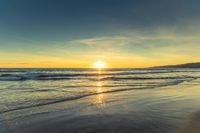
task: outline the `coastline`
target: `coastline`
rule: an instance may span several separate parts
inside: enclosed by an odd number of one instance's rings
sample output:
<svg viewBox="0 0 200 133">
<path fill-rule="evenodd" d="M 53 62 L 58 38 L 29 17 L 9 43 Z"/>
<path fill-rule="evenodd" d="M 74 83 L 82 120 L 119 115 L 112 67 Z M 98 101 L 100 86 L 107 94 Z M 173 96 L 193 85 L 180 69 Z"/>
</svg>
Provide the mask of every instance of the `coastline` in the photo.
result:
<svg viewBox="0 0 200 133">
<path fill-rule="evenodd" d="M 40 107 L 35 107 L 1 114 L 1 121 L 2 125 L 1 131 L 8 133 L 13 130 L 17 133 L 35 133 L 33 132 L 41 133 L 45 131 L 50 133 L 59 132 L 73 132 L 78 133 L 87 132 L 128 132 L 132 131 L 144 133 L 177 132 L 178 129 L 184 129 L 190 119 L 194 112 L 198 112 L 200 109 L 200 103 L 198 102 L 200 93 L 200 86 L 190 82 L 186 82 L 176 86 L 166 87 L 154 89 L 134 90 L 121 92 L 117 92 L 110 94 L 100 94 L 79 99 L 71 101 L 57 103 L 49 105 L 45 105 Z M 195 83 L 200 81 L 191 81 Z"/>
</svg>

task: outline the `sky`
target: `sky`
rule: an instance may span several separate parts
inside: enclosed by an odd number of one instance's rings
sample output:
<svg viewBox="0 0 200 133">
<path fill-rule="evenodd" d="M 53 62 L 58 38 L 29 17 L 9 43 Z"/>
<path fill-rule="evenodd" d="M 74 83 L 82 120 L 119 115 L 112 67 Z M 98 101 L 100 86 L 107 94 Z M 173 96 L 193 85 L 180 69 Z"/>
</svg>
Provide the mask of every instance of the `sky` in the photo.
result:
<svg viewBox="0 0 200 133">
<path fill-rule="evenodd" d="M 91 67 L 94 62 L 98 61 L 102 61 L 106 63 L 107 67 L 118 68 L 130 68 L 147 67 L 172 64 L 176 64 L 200 61 L 200 0 L 0 0 L 0 67 L 13 68 L 82 68 Z"/>
</svg>

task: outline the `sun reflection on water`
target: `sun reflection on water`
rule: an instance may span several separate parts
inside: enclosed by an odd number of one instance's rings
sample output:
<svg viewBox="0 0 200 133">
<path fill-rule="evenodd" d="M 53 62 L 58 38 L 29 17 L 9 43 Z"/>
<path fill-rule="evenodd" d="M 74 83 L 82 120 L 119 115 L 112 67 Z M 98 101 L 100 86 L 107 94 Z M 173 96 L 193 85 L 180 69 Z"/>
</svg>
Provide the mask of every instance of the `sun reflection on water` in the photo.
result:
<svg viewBox="0 0 200 133">
<path fill-rule="evenodd" d="M 102 71 L 100 70 L 98 70 L 98 74 L 99 74 L 97 78 L 98 80 L 96 84 L 97 89 L 96 87 L 96 93 L 97 93 L 95 102 L 97 105 L 101 105 L 105 103 L 104 100 L 104 94 L 102 94 L 103 90 L 102 85 L 103 87 L 103 82 L 101 81 L 102 77 L 102 75 L 101 77 Z"/>
</svg>

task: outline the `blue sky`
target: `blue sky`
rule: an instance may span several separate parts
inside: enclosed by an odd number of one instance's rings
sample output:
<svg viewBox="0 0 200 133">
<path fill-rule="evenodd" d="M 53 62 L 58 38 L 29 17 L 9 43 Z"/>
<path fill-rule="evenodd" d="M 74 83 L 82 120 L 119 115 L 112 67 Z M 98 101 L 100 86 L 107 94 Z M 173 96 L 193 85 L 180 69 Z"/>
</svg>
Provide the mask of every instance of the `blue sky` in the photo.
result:
<svg viewBox="0 0 200 133">
<path fill-rule="evenodd" d="M 200 0 L 0 0 L 0 56 L 1 67 L 9 67 L 13 66 L 20 67 L 88 67 L 90 63 L 96 60 L 102 60 L 107 62 L 112 67 L 143 67 L 157 65 L 174 64 L 197 61 L 200 61 L 200 55 L 197 49 L 200 48 L 199 43 L 200 27 L 199 23 L 200 17 Z M 60 65 L 57 66 L 53 65 L 56 63 Z M 124 64 L 123 66 L 116 62 Z"/>
</svg>

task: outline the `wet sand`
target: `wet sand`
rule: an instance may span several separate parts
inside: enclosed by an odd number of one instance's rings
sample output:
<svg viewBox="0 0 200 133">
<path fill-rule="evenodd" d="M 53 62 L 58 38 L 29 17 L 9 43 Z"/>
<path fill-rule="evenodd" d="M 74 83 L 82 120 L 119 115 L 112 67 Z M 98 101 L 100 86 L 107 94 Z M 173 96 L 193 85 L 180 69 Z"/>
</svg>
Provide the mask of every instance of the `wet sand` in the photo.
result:
<svg viewBox="0 0 200 133">
<path fill-rule="evenodd" d="M 183 127 L 179 129 L 175 132 L 178 133 L 199 133 L 200 131 L 200 111 L 193 113 L 191 117 L 186 124 L 182 126 Z"/>
<path fill-rule="evenodd" d="M 95 132 L 100 133 L 104 132 L 107 133 L 127 133 L 131 132 L 140 133 L 187 133 L 185 132 L 195 133 L 199 131 L 200 119 L 200 85 L 187 82 L 178 86 L 158 88 L 158 89 L 135 90 L 129 91 L 101 94 L 85 97 L 80 99 L 36 107 L 13 111 L 5 113 L 1 113 L 0 118 L 1 123 L 0 128 L 1 133 L 42 133 L 46 132 L 51 133 L 91 133 Z"/>
</svg>

